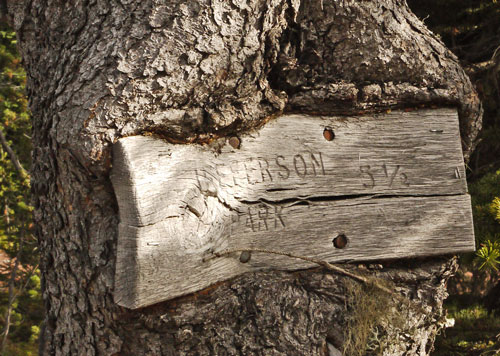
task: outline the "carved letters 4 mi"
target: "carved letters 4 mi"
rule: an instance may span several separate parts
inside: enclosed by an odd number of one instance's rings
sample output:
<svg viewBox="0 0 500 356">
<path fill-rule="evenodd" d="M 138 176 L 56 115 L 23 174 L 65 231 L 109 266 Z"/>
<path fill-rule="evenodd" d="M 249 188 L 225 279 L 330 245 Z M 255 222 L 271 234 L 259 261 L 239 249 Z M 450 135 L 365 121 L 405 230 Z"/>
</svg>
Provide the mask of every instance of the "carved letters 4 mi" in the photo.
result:
<svg viewBox="0 0 500 356">
<path fill-rule="evenodd" d="M 220 139 L 208 145 L 174 145 L 153 137 L 134 136 L 121 139 L 115 144 L 112 181 L 118 201 L 120 217 L 115 284 L 115 302 L 129 308 L 138 308 L 197 291 L 245 272 L 266 269 L 295 270 L 312 266 L 309 262 L 255 252 L 251 257 L 233 254 L 218 258 L 207 258 L 218 252 L 247 248 L 275 250 L 335 262 L 380 260 L 473 251 L 474 245 L 470 200 L 467 192 L 456 110 L 440 109 L 356 117 L 316 117 L 301 115 L 286 115 L 273 120 L 257 131 L 244 134 L 233 140 L 239 145 L 228 144 L 228 139 Z"/>
</svg>

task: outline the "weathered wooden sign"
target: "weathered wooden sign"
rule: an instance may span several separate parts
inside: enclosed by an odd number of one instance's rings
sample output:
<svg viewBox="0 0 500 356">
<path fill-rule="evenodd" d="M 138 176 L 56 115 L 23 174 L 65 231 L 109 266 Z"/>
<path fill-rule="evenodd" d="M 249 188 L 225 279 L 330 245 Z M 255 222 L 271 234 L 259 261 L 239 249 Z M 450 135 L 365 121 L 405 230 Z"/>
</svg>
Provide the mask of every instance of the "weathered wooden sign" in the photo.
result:
<svg viewBox="0 0 500 356">
<path fill-rule="evenodd" d="M 251 248 L 286 252 L 332 262 L 360 260 L 364 261 L 465 252 L 475 250 L 470 203 L 467 191 L 456 109 L 440 109 L 390 113 L 360 117 L 325 117 L 298 115 L 286 115 L 269 122 L 256 132 L 219 140 L 207 145 L 187 144 L 171 144 L 157 138 L 140 136 L 122 138 L 115 144 L 112 179 L 118 202 L 120 216 L 115 285 L 115 299 L 118 304 L 130 308 L 138 308 L 199 290 L 245 272 L 266 269 L 295 270 L 314 266 L 310 262 L 260 252 L 223 254 L 224 251 Z"/>
</svg>

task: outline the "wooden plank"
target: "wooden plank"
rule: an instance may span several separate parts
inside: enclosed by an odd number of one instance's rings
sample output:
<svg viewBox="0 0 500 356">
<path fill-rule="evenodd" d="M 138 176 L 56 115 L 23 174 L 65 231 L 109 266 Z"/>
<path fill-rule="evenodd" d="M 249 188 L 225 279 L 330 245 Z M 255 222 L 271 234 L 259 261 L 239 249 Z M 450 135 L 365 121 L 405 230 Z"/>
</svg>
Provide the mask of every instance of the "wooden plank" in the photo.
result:
<svg viewBox="0 0 500 356">
<path fill-rule="evenodd" d="M 472 251 L 474 244 L 469 195 L 435 197 L 411 197 L 338 201 L 306 205 L 278 206 L 259 205 L 250 207 L 254 218 L 252 231 L 249 214 L 232 215 L 228 212 L 227 219 L 234 221 L 227 232 L 215 225 L 205 235 L 184 237 L 167 221 L 141 228 L 120 224 L 119 250 L 125 255 L 119 256 L 120 266 L 130 269 L 119 276 L 115 297 L 118 304 L 131 308 L 137 308 L 202 289 L 218 281 L 225 280 L 245 272 L 271 268 L 289 270 L 313 267 L 311 263 L 285 257 L 260 253 L 253 253 L 248 263 L 241 263 L 238 253 L 210 260 L 210 250 L 220 251 L 243 248 L 259 248 L 287 252 L 334 262 L 361 260 L 366 261 L 462 252 Z M 343 233 L 347 239 L 347 245 L 344 249 L 334 248 L 333 239 Z M 266 220 L 257 217 L 259 213 L 265 211 L 268 216 Z M 130 255 L 137 256 L 137 264 L 134 269 Z"/>
<path fill-rule="evenodd" d="M 196 291 L 244 272 L 272 268 L 292 270 L 311 266 L 301 261 L 256 252 L 248 263 L 241 263 L 238 256 L 231 255 L 205 261 L 214 252 L 247 247 L 270 249 L 332 261 L 375 260 L 471 251 L 474 247 L 470 202 L 466 192 L 465 172 L 460 143 L 456 110 L 440 109 L 362 117 L 313 117 L 301 115 L 283 116 L 268 123 L 260 130 L 232 140 L 221 139 L 208 145 L 174 145 L 152 137 L 135 136 L 121 139 L 115 146 L 112 179 L 120 210 L 120 219 L 115 286 L 115 299 L 118 304 L 131 308 L 137 308 Z M 347 236 L 348 244 L 344 249 L 335 248 L 331 239 L 340 234 Z"/>
</svg>

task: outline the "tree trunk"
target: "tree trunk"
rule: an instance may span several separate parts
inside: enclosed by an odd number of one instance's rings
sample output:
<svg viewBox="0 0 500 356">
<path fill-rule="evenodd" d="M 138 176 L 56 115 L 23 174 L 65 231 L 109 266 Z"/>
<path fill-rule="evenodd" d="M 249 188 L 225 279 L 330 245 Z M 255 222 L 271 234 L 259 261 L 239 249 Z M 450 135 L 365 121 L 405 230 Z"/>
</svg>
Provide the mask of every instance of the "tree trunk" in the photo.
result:
<svg viewBox="0 0 500 356">
<path fill-rule="evenodd" d="M 394 282 L 396 291 L 409 300 L 409 304 L 399 303 L 397 320 L 373 324 L 366 337 L 356 337 L 355 308 L 363 306 L 362 292 L 347 278 L 319 268 L 295 273 L 271 271 L 246 274 L 191 295 L 133 311 L 117 306 L 112 299 L 119 211 L 109 178 L 112 145 L 120 137 L 153 133 L 170 141 L 192 143 L 247 130 L 282 112 L 349 115 L 397 108 L 451 106 L 458 107 L 465 158 L 469 156 L 480 126 L 481 108 L 476 94 L 454 55 L 410 12 L 404 0 L 353 1 L 295 0 L 170 0 L 122 0 L 26 1 L 10 0 L 8 4 L 28 76 L 28 92 L 33 118 L 33 150 L 32 184 L 37 234 L 40 241 L 46 321 L 41 341 L 42 355 L 329 355 L 357 339 L 373 350 L 384 349 L 385 355 L 427 355 L 443 319 L 442 302 L 446 295 L 445 283 L 456 267 L 455 260 L 447 257 L 348 267 Z"/>
</svg>

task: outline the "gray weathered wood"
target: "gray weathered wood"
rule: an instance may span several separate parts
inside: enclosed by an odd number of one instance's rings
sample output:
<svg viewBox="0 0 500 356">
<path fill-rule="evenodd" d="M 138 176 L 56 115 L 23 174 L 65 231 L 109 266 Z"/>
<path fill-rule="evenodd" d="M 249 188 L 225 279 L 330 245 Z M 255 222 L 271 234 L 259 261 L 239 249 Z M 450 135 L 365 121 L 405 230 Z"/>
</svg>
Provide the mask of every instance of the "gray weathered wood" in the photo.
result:
<svg viewBox="0 0 500 356">
<path fill-rule="evenodd" d="M 388 259 L 472 251 L 474 244 L 470 205 L 466 184 L 456 111 L 451 109 L 388 113 L 363 117 L 316 117 L 300 115 L 287 115 L 271 121 L 259 130 L 239 137 L 241 144 L 236 149 L 224 138 L 207 145 L 175 145 L 153 137 L 136 136 L 120 139 L 115 146 L 112 179 L 120 210 L 120 221 L 114 298 L 118 304 L 131 308 L 137 308 L 196 291 L 244 272 L 270 268 L 290 270 L 311 267 L 311 263 L 255 252 L 248 263 L 241 263 L 237 254 L 211 259 L 214 252 L 243 248 L 271 249 L 336 262 L 344 261 Z M 345 234 L 349 242 L 344 249 L 334 248 L 332 241 L 338 234 Z M 329 142 L 322 133 L 330 128 L 336 136 Z"/>
</svg>

